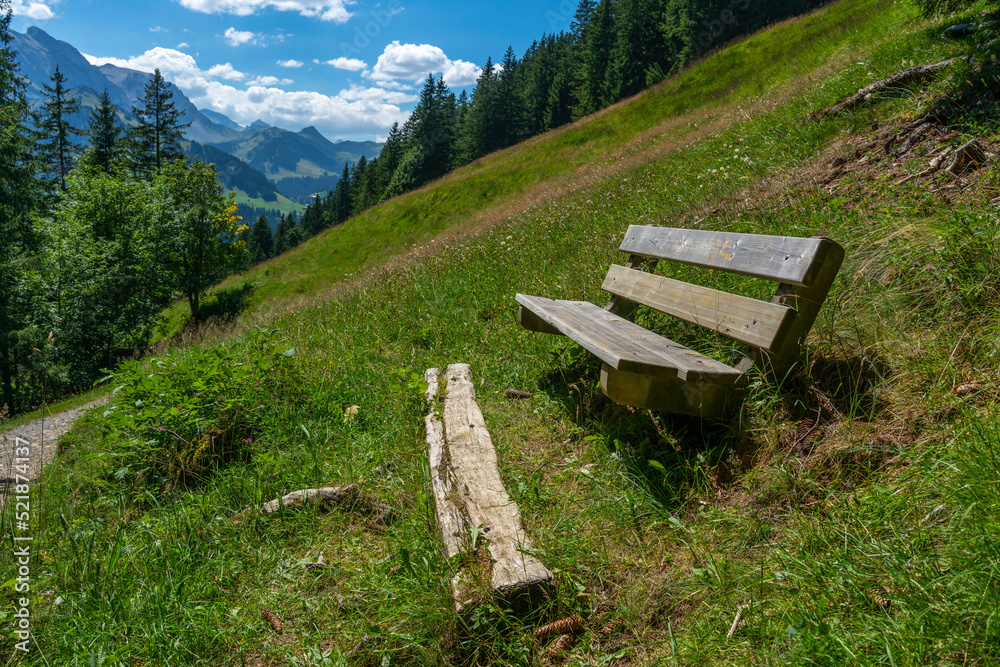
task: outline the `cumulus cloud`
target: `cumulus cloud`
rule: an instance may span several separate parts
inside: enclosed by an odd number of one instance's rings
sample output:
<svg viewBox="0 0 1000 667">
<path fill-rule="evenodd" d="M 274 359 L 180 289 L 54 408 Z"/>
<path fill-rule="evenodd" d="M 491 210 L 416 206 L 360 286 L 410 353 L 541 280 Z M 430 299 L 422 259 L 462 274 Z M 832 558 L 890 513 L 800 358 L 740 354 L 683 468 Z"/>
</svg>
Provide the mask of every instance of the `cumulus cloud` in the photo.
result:
<svg viewBox="0 0 1000 667">
<path fill-rule="evenodd" d="M 397 39 L 386 46 L 372 70 L 369 78 L 381 83 L 396 80 L 417 82 L 432 73 L 440 73 L 449 86 L 463 86 L 475 82 L 479 75 L 481 68 L 473 63 L 461 60 L 451 61 L 441 48 L 428 44 L 401 44 Z"/>
<path fill-rule="evenodd" d="M 248 86 L 264 86 L 287 85 L 292 84 L 294 80 L 286 78 L 282 79 L 272 76 L 259 76 L 247 83 Z"/>
<path fill-rule="evenodd" d="M 55 14 L 49 5 L 54 4 L 55 0 L 46 0 L 43 2 L 25 2 L 22 0 L 13 0 L 10 7 L 14 15 L 19 16 L 24 16 L 32 19 L 43 20 L 54 18 Z"/>
<path fill-rule="evenodd" d="M 415 101 L 416 95 L 390 89 L 386 86 L 363 87 L 355 85 L 332 96 L 310 91 L 286 91 L 274 86 L 290 84 L 291 80 L 262 76 L 248 81 L 244 87 L 238 88 L 223 80 L 228 73 L 230 81 L 238 73 L 228 63 L 201 70 L 192 56 L 172 49 L 157 47 L 133 58 L 101 58 L 83 54 L 92 64 L 99 65 L 108 63 L 147 72 L 159 68 L 164 77 L 185 93 L 197 107 L 221 112 L 240 124 L 248 124 L 259 118 L 272 125 L 294 129 L 313 125 L 331 139 L 384 135 L 393 122 L 403 122 L 408 115 L 398 105 Z"/>
<path fill-rule="evenodd" d="M 234 47 L 249 43 L 256 42 L 257 36 L 255 33 L 248 31 L 238 31 L 233 26 L 225 30 L 223 37 L 229 45 Z"/>
<path fill-rule="evenodd" d="M 300 68 L 305 64 L 301 61 L 299 61 L 292 59 L 288 60 L 278 60 L 276 64 L 282 67 L 289 68 Z"/>
<path fill-rule="evenodd" d="M 367 65 L 363 60 L 343 57 L 340 57 L 335 59 L 325 61 L 326 64 L 338 69 L 350 71 L 361 71 L 367 69 Z"/>
<path fill-rule="evenodd" d="M 234 69 L 230 63 L 226 63 L 213 66 L 206 73 L 207 76 L 216 78 L 220 78 L 228 80 L 241 80 L 245 78 L 245 74 Z"/>
<path fill-rule="evenodd" d="M 164 28 L 160 26 L 155 26 L 148 29 L 151 30 L 149 31 L 156 33 L 162 33 L 169 32 Z"/>
<path fill-rule="evenodd" d="M 180 4 L 189 9 L 210 14 L 224 13 L 242 16 L 251 15 L 262 9 L 271 8 L 281 11 L 294 11 L 303 16 L 344 24 L 353 14 L 346 9 L 346 6 L 355 4 L 355 0 L 180 0 Z"/>
</svg>

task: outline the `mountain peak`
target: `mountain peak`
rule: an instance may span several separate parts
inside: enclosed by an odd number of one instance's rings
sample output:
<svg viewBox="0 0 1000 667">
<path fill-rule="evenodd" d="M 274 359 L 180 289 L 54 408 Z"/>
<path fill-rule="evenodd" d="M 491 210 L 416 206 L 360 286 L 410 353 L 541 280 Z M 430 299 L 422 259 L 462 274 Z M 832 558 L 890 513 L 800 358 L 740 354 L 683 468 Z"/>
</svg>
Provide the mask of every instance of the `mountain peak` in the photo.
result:
<svg viewBox="0 0 1000 667">
<path fill-rule="evenodd" d="M 301 136 L 311 139 L 321 141 L 325 143 L 329 143 L 329 140 L 324 136 L 313 126 L 309 126 L 302 129 L 298 134 Z"/>
<path fill-rule="evenodd" d="M 249 129 L 267 129 L 273 127 L 260 119 L 258 119 L 246 127 Z"/>
</svg>

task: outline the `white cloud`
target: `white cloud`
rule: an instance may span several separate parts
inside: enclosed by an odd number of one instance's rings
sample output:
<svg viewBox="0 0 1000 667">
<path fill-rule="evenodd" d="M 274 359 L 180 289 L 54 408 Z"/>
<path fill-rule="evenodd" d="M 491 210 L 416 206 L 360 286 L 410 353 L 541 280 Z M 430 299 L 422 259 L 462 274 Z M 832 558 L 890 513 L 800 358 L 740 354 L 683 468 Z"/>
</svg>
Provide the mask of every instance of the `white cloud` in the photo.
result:
<svg viewBox="0 0 1000 667">
<path fill-rule="evenodd" d="M 305 64 L 301 61 L 299 61 L 292 59 L 288 60 L 278 60 L 276 64 L 282 67 L 289 68 L 300 68 Z"/>
<path fill-rule="evenodd" d="M 282 79 L 272 76 L 259 76 L 254 79 L 247 82 L 247 86 L 266 86 L 285 85 L 289 85 L 293 83 L 293 80 L 286 78 Z"/>
<path fill-rule="evenodd" d="M 335 59 L 325 61 L 325 64 L 330 65 L 338 69 L 350 71 L 361 71 L 367 69 L 367 65 L 363 60 L 343 57 L 340 57 Z"/>
<path fill-rule="evenodd" d="M 224 13 L 242 16 L 251 15 L 262 9 L 271 8 L 281 11 L 294 11 L 303 16 L 344 24 L 352 15 L 345 6 L 355 4 L 355 0 L 180 0 L 180 4 L 189 9 L 210 14 Z"/>
<path fill-rule="evenodd" d="M 230 63 L 226 63 L 213 66 L 206 72 L 207 76 L 229 80 L 241 80 L 245 78 L 245 74 L 234 69 Z"/>
<path fill-rule="evenodd" d="M 397 39 L 386 46 L 372 70 L 370 78 L 381 83 L 399 79 L 416 83 L 431 74 L 441 73 L 449 86 L 462 86 L 474 83 L 479 75 L 481 68 L 473 63 L 461 60 L 453 61 L 449 59 L 441 48 L 428 44 L 402 44 Z"/>
<path fill-rule="evenodd" d="M 416 95 L 389 89 L 391 85 L 366 88 L 355 85 L 332 96 L 310 91 L 286 91 L 273 86 L 289 84 L 291 80 L 272 77 L 257 77 L 240 88 L 219 79 L 226 73 L 236 73 L 229 64 L 215 66 L 206 71 L 200 69 L 192 56 L 172 49 L 157 47 L 130 59 L 100 58 L 84 54 L 92 64 L 99 65 L 107 63 L 147 72 L 159 68 L 165 78 L 185 93 L 197 107 L 221 112 L 240 124 L 248 124 L 259 118 L 272 125 L 296 129 L 312 125 L 332 139 L 384 135 L 393 122 L 404 122 L 408 114 L 400 109 L 399 105 L 416 101 Z"/>
<path fill-rule="evenodd" d="M 159 33 L 163 33 L 168 32 L 168 30 L 160 26 L 156 26 L 149 28 L 150 32 Z"/>
<path fill-rule="evenodd" d="M 22 0 L 13 0 L 10 7 L 14 15 L 19 16 L 25 16 L 32 19 L 43 20 L 54 18 L 55 14 L 49 5 L 53 4 L 58 0 L 45 0 L 42 2 L 25 2 Z"/>
<path fill-rule="evenodd" d="M 176 48 L 180 49 L 184 48 L 188 48 L 191 46 L 186 42 L 180 42 L 182 43 L 178 44 Z"/>
<path fill-rule="evenodd" d="M 232 27 L 227 28 L 223 36 L 229 45 L 235 47 L 243 44 L 256 42 L 257 36 L 255 33 L 248 31 L 239 31 Z"/>
</svg>

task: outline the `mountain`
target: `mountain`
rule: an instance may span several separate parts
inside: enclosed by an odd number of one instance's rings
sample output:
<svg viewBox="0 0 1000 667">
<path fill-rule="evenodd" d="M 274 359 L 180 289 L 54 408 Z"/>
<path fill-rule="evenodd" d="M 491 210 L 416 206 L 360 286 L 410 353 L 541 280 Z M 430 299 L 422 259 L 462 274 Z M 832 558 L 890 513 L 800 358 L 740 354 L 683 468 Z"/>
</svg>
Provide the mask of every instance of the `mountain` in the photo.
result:
<svg viewBox="0 0 1000 667">
<path fill-rule="evenodd" d="M 259 171 L 293 199 L 306 204 L 316 192 L 325 192 L 334 186 L 345 164 L 378 155 L 382 145 L 375 142 L 331 142 L 311 126 L 298 132 L 274 127 L 258 119 L 245 129 L 222 113 L 199 110 L 180 89 L 173 86 L 174 104 L 181 113 L 181 122 L 190 124 L 184 134 L 186 139 L 203 147 L 211 146 L 247 163 L 248 168 Z M 28 80 L 27 98 L 32 105 L 39 105 L 43 98 L 42 83 L 48 84 L 57 64 L 65 76 L 72 95 L 81 100 L 81 111 L 70 118 L 72 125 L 84 129 L 101 92 L 106 89 L 111 100 L 119 109 L 122 122 L 129 125 L 135 122 L 131 107 L 138 106 L 151 74 L 110 64 L 94 66 L 72 45 L 54 38 L 38 27 L 31 26 L 25 33 L 12 32 L 21 74 Z M 254 189 L 262 193 L 270 190 L 259 186 L 259 178 L 228 160 L 217 164 L 220 173 L 241 174 L 236 180 L 255 183 Z M 210 153 L 206 150 L 193 150 L 205 160 Z"/>
<path fill-rule="evenodd" d="M 212 143 L 216 147 L 243 160 L 275 181 L 283 191 L 302 201 L 307 201 L 314 193 L 327 191 L 335 185 L 346 163 L 355 163 L 363 156 L 368 159 L 379 155 L 382 145 L 372 141 L 364 142 L 345 141 L 334 143 L 329 141 L 313 127 L 308 127 L 296 133 L 270 126 L 260 121 L 256 121 L 231 141 Z"/>
</svg>

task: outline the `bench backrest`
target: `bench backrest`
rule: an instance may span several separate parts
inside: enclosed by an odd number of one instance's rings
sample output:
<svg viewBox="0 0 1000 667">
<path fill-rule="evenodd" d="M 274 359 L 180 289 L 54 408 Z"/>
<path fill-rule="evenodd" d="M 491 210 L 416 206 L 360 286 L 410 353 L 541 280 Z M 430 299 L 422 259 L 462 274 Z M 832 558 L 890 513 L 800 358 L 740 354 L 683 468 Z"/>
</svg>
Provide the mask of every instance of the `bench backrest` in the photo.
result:
<svg viewBox="0 0 1000 667">
<path fill-rule="evenodd" d="M 822 237 L 800 238 L 633 225 L 629 228 L 619 249 L 631 255 L 630 266 L 645 262 L 647 271 L 612 265 L 602 287 L 614 295 L 711 329 L 723 335 L 763 350 L 772 359 L 797 354 L 798 345 L 810 328 L 843 260 L 844 249 L 831 239 Z M 659 259 L 771 280 L 780 284 L 770 303 L 654 275 L 650 272 Z"/>
</svg>

